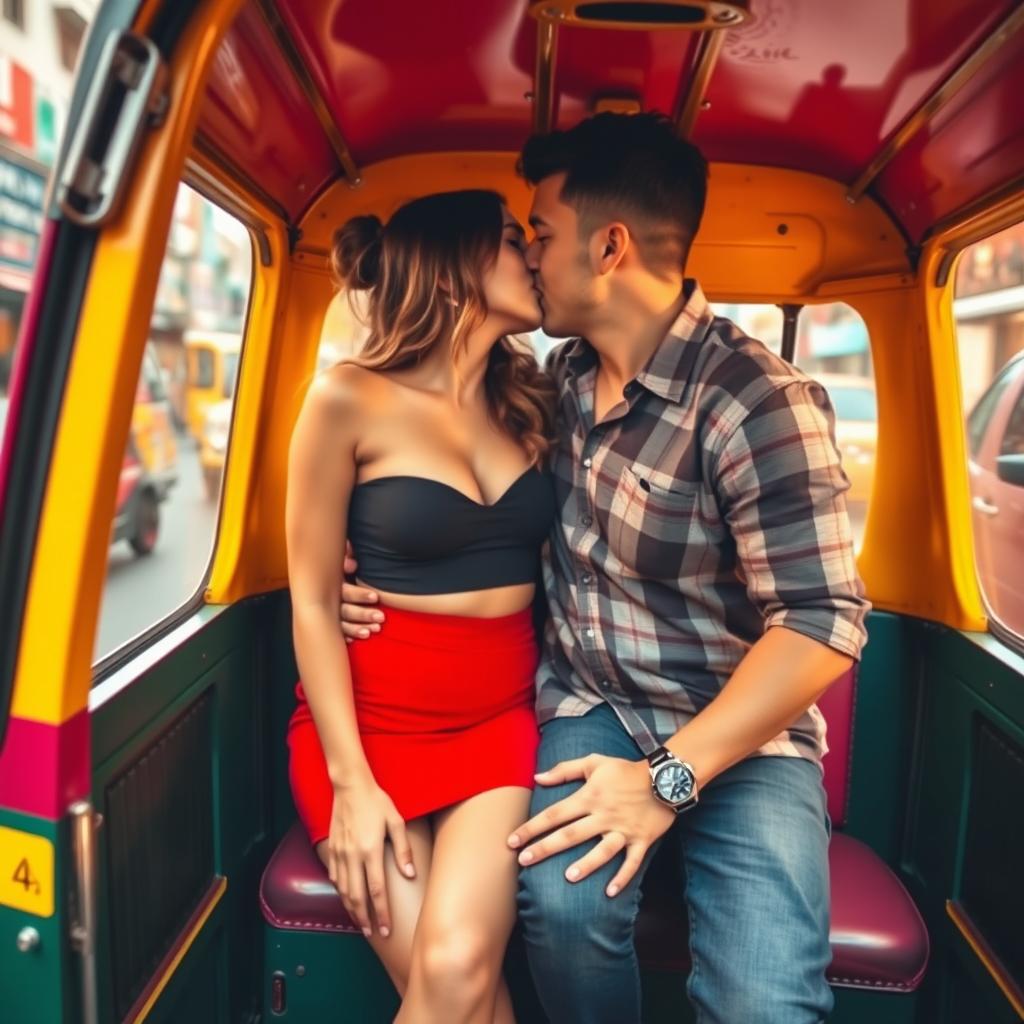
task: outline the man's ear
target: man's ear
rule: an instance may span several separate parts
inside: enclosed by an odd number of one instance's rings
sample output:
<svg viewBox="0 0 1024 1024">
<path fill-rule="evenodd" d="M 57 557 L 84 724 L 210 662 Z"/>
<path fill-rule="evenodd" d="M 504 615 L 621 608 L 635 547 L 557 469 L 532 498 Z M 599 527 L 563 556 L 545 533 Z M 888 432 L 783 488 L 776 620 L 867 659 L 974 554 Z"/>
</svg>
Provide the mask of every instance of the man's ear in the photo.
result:
<svg viewBox="0 0 1024 1024">
<path fill-rule="evenodd" d="M 591 256 L 594 269 L 596 274 L 607 274 L 616 268 L 622 261 L 632 242 L 628 227 L 621 222 L 612 222 L 595 231 L 591 241 Z"/>
</svg>

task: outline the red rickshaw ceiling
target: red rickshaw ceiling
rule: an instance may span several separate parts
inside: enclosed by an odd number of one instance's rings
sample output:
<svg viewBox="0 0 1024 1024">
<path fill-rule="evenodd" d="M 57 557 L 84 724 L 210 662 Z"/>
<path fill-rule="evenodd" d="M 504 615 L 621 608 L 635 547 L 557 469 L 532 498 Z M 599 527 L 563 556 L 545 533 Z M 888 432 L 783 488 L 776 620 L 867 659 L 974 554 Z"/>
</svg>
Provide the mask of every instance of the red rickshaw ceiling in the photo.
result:
<svg viewBox="0 0 1024 1024">
<path fill-rule="evenodd" d="M 358 168 L 400 154 L 454 150 L 517 150 L 531 130 L 537 27 L 525 0 L 444 0 L 277 0 L 278 34 L 271 30 L 257 0 L 252 0 L 231 28 L 216 61 L 200 123 L 200 133 L 297 220 L 316 194 L 343 170 L 277 39 L 283 29 Z M 1011 0 L 750 0 L 750 21 L 726 35 L 692 136 L 711 160 L 796 168 L 852 184 L 897 129 L 1019 4 Z M 869 188 L 916 241 L 938 220 L 1024 172 L 1024 32 L 1018 30 L 939 114 L 925 123 Z M 643 108 L 672 113 L 691 80 L 698 35 L 678 30 L 626 31 L 563 25 L 559 30 L 554 80 L 554 124 L 571 126 L 603 98 L 632 98 Z"/>
</svg>

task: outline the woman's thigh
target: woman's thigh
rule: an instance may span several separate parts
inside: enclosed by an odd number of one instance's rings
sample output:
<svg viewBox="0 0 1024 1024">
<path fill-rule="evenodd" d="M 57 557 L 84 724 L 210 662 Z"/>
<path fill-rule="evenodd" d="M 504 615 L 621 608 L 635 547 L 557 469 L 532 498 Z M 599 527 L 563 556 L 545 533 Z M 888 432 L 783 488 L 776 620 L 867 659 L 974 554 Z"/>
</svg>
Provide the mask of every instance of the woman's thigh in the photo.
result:
<svg viewBox="0 0 1024 1024">
<path fill-rule="evenodd" d="M 434 850 L 417 943 L 457 942 L 465 948 L 476 949 L 496 970 L 500 969 L 509 935 L 515 922 L 515 895 L 518 866 L 515 853 L 507 844 L 507 838 L 514 828 L 525 820 L 529 804 L 529 790 L 514 785 L 486 791 L 434 815 Z"/>
<path fill-rule="evenodd" d="M 433 857 L 433 836 L 429 818 L 423 817 L 406 823 L 406 828 L 413 855 L 416 872 L 415 878 L 409 879 L 402 874 L 395 860 L 390 842 L 385 849 L 385 875 L 392 923 L 391 934 L 386 939 L 380 935 L 377 922 L 371 908 L 372 937 L 368 940 L 384 966 L 400 995 L 404 995 L 409 975 L 414 936 L 426 893 Z M 317 845 L 317 851 L 323 861 L 326 854 L 326 841 Z"/>
</svg>

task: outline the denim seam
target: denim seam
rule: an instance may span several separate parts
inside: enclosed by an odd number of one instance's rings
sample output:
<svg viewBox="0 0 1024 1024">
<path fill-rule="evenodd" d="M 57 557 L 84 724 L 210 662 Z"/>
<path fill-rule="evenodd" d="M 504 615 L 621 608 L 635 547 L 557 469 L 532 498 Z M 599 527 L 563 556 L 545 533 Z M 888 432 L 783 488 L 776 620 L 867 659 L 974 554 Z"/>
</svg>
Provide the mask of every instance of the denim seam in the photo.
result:
<svg viewBox="0 0 1024 1024">
<path fill-rule="evenodd" d="M 690 957 L 690 973 L 687 979 L 685 989 L 689 1001 L 695 1012 L 695 1024 L 703 1024 L 704 1016 L 702 1008 L 694 999 L 692 993 L 699 971 L 699 959 L 694 952 L 694 943 L 696 932 L 694 911 L 689 897 L 690 875 L 688 869 L 685 847 L 686 843 L 684 837 L 680 837 L 680 845 L 686 878 L 684 900 L 686 906 L 688 926 L 688 946 Z"/>
</svg>

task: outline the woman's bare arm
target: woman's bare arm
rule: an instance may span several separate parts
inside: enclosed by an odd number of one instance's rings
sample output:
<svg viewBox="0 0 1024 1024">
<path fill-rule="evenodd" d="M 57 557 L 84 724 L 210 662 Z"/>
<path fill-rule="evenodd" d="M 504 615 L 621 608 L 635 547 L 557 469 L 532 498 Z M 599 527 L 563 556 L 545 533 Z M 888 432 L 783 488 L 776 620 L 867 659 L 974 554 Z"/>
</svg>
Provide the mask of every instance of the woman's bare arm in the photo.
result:
<svg viewBox="0 0 1024 1024">
<path fill-rule="evenodd" d="M 297 421 L 290 446 L 286 509 L 287 558 L 293 613 L 293 639 L 301 678 L 325 754 L 332 784 L 370 775 L 357 730 L 347 655 L 337 621 L 337 596 L 345 541 L 348 504 L 356 473 L 357 393 L 343 372 L 320 376 L 311 387 Z"/>
<path fill-rule="evenodd" d="M 345 544 L 348 506 L 356 475 L 357 429 L 362 422 L 355 368 L 338 367 L 314 381 L 303 406 L 291 441 L 286 506 L 286 529 L 289 577 L 293 612 L 293 639 L 299 671 L 324 753 L 334 797 L 327 851 L 328 871 L 351 915 L 369 936 L 371 929 L 371 905 L 383 937 L 390 932 L 390 916 L 384 872 L 384 842 L 390 837 L 397 862 L 409 878 L 415 874 L 404 823 L 390 798 L 375 782 L 358 733 L 347 652 L 337 618 L 337 596 Z"/>
</svg>

